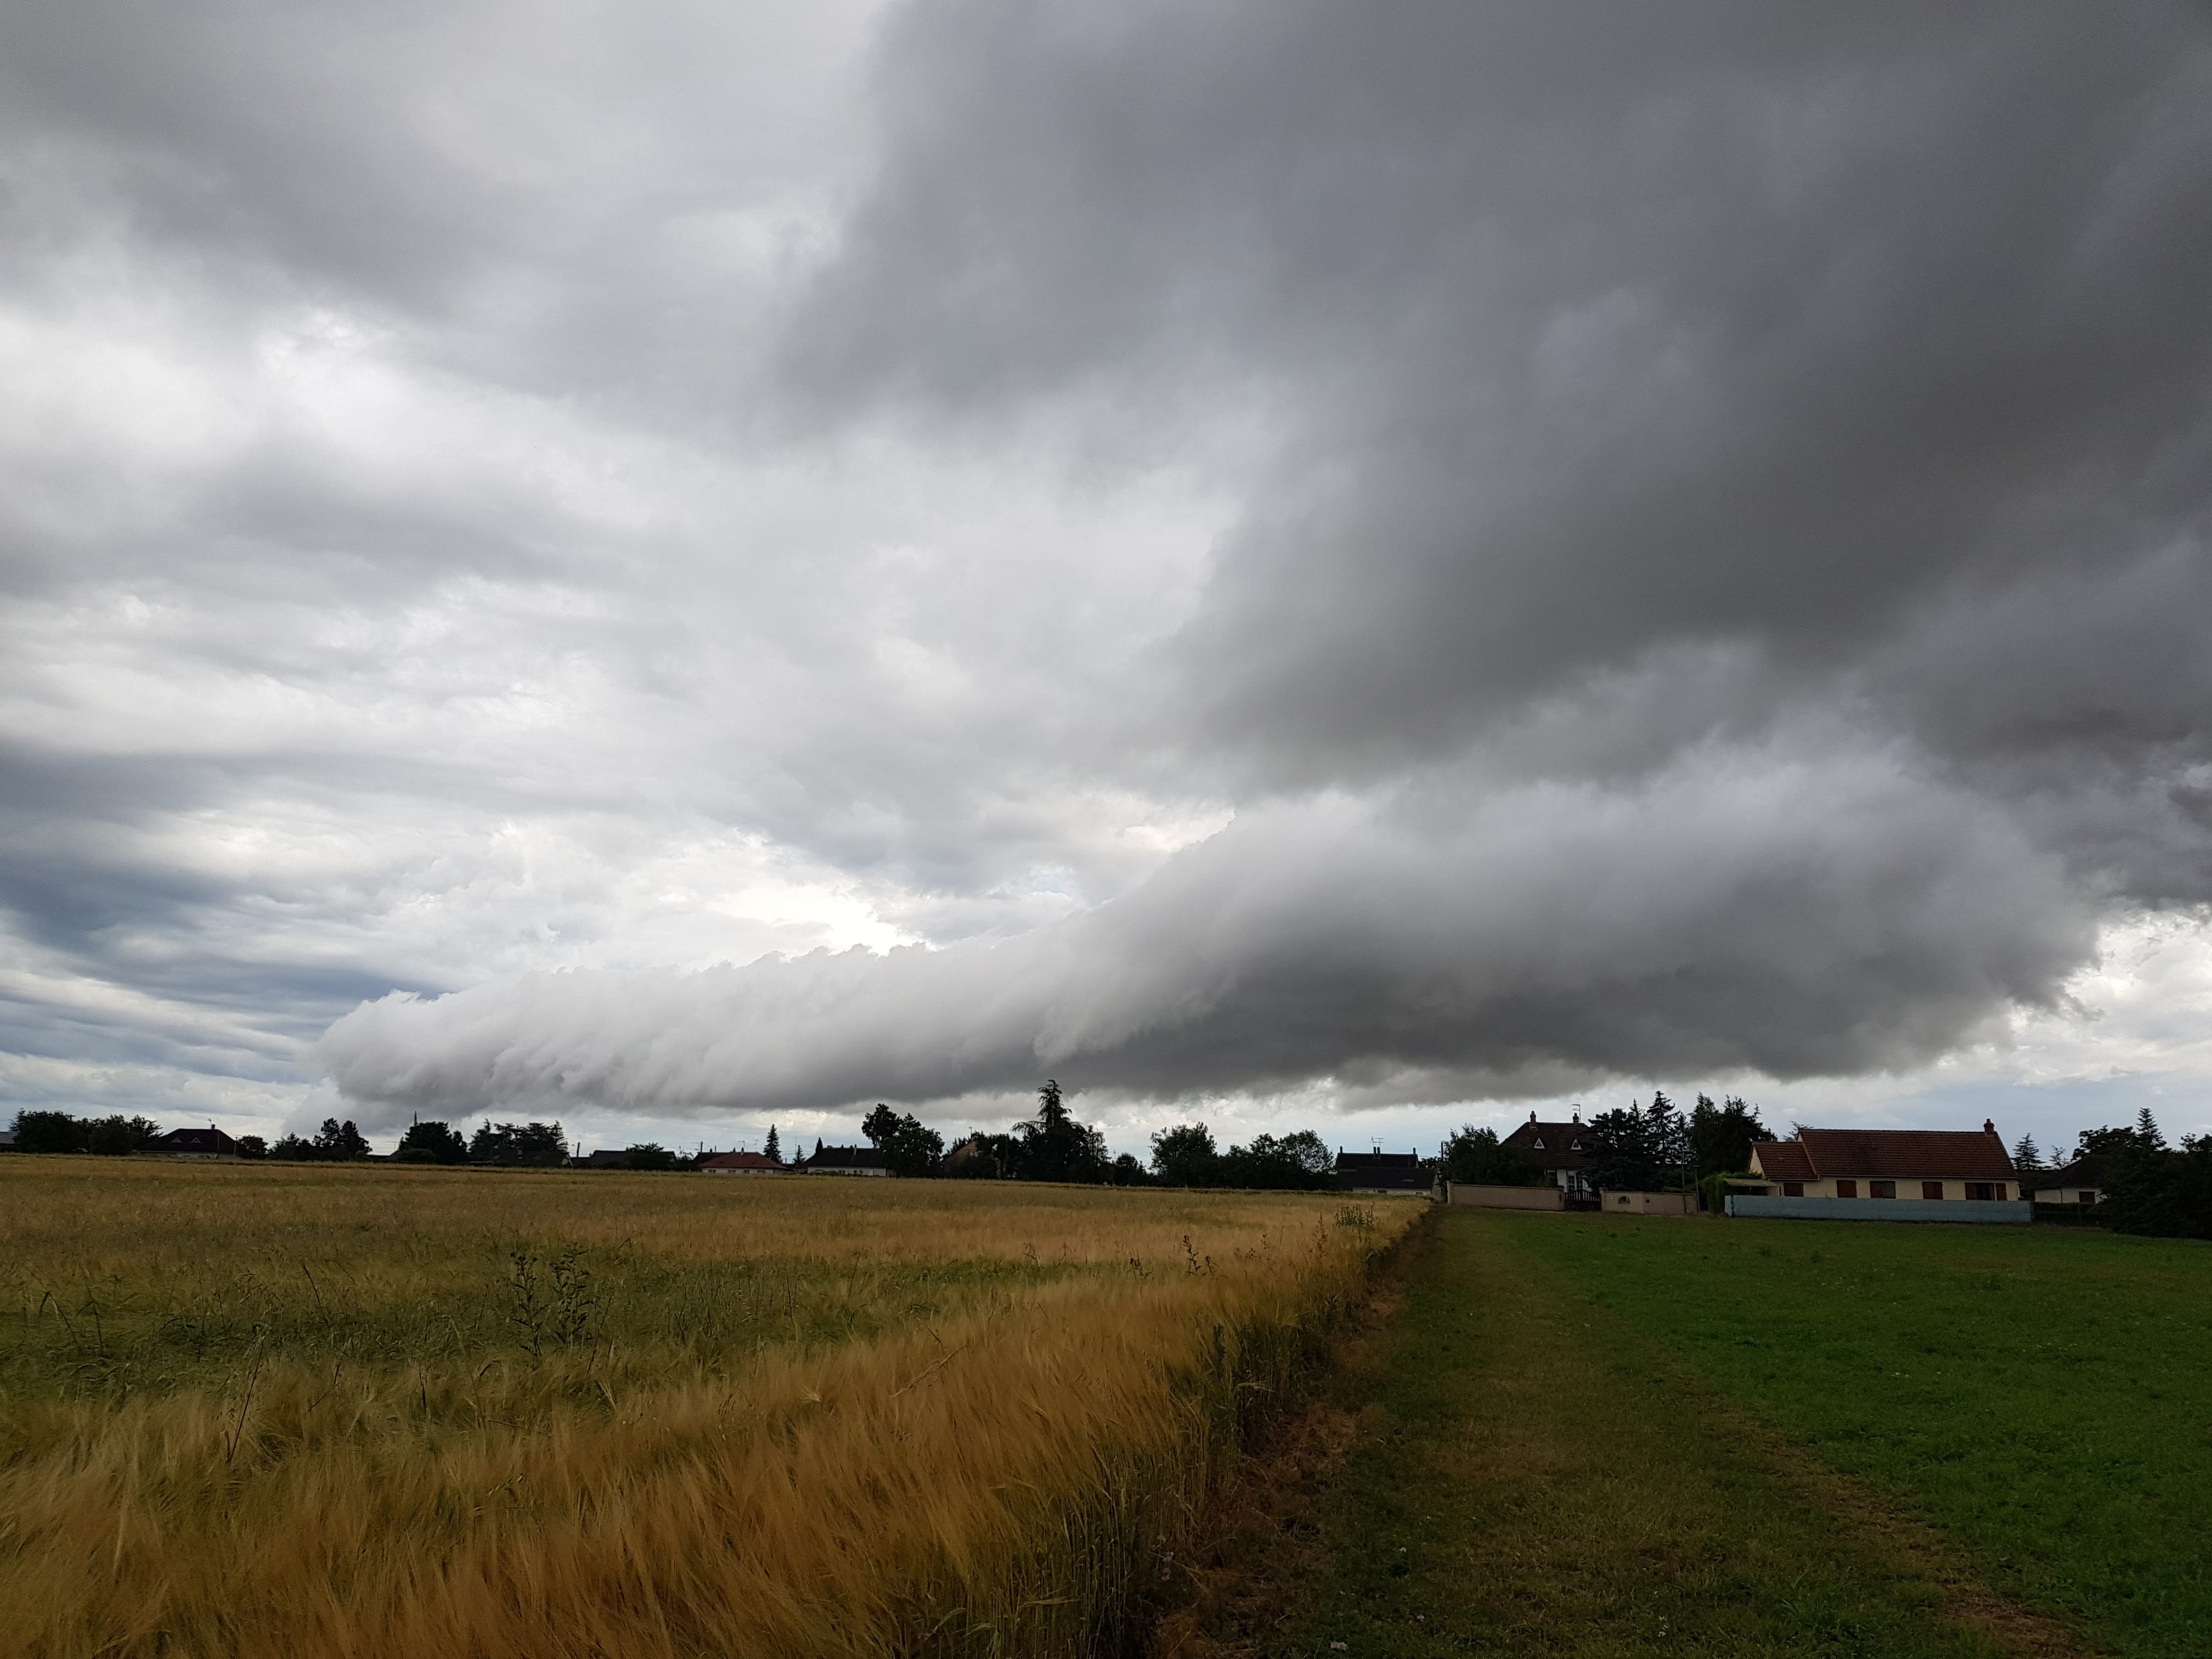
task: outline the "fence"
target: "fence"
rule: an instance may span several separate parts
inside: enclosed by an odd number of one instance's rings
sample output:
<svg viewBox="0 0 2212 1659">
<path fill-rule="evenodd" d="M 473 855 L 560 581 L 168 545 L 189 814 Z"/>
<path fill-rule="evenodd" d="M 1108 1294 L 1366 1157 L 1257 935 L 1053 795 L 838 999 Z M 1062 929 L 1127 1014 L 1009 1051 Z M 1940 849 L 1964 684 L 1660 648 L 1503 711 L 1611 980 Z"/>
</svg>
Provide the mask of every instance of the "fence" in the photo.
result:
<svg viewBox="0 0 2212 1659">
<path fill-rule="evenodd" d="M 2033 1220 L 2033 1206 L 2027 1201 L 1799 1198 L 1730 1194 L 1725 1199 L 1726 1213 L 1732 1217 L 1745 1217 L 1964 1224 L 2025 1224 Z"/>
</svg>

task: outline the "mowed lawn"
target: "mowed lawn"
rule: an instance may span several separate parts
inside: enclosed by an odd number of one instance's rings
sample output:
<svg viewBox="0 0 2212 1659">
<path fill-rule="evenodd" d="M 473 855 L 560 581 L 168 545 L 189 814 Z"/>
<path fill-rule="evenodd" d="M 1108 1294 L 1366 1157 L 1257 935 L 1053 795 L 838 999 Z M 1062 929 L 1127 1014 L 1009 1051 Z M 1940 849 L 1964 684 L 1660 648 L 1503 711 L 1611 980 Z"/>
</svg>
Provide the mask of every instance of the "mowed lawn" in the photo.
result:
<svg viewBox="0 0 2212 1659">
<path fill-rule="evenodd" d="M 1269 1499 L 1200 1574 L 1201 1605 L 1166 1650 L 1176 1659 L 1426 1658 L 1476 1655 L 1527 1659 L 1629 1659 L 1669 1655 L 1941 1659 L 2069 1655 L 2080 1650 L 2065 1628 L 2021 1616 L 1863 1503 L 1838 1504 L 1837 1492 L 1728 1406 L 1678 1375 L 1663 1351 L 1529 1246 L 1541 1222 L 1574 1229 L 1568 1218 L 1508 1218 L 1448 1212 L 1413 1243 L 1403 1306 L 1374 1347 L 1334 1381 L 1334 1416 L 1351 1438 L 1340 1465 L 1299 1453 L 1303 1475 Z"/>
<path fill-rule="evenodd" d="M 2198 1659 L 2212 1651 L 2212 1246 L 2069 1230 L 1769 1221 L 1486 1215 L 1445 1220 L 1481 1232 L 1498 1252 L 1555 1271 L 1591 1316 L 1618 1315 L 1758 1418 L 1957 1542 L 1972 1568 L 2002 1595 L 2057 1613 L 2140 1659 Z"/>
</svg>

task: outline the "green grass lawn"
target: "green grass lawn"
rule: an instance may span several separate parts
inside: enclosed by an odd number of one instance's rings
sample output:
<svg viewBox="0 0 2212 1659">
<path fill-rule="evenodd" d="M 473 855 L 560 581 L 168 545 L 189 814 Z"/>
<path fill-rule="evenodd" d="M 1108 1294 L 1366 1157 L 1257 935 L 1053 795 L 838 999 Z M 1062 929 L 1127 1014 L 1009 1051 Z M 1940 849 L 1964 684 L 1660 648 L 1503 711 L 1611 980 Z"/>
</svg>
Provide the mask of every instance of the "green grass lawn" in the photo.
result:
<svg viewBox="0 0 2212 1659">
<path fill-rule="evenodd" d="M 1531 1218 L 1528 1226 L 1462 1212 L 1441 1216 L 1409 1271 L 1406 1302 L 1374 1366 L 1338 1378 L 1340 1407 L 1358 1415 L 1358 1440 L 1340 1469 L 1312 1475 L 1290 1510 L 1256 1527 L 1226 1571 L 1233 1585 L 1180 1654 L 1328 1657 L 1334 1652 L 1401 1659 L 1445 1656 L 1835 1656 L 1914 1659 L 2071 1650 L 1993 1627 L 1980 1607 L 1859 1516 L 1838 1515 L 1803 1474 L 1672 1375 L 1658 1346 L 1601 1307 L 1547 1259 L 1562 1253 L 1575 1273 L 1636 1248 L 1562 1218 Z"/>
<path fill-rule="evenodd" d="M 2137 1659 L 2200 1659 L 2212 1652 L 2212 1246 L 2069 1230 L 1753 1220 L 1486 1216 L 1469 1218 L 1505 1253 L 1539 1261 L 1571 1280 L 1579 1309 L 1624 1317 L 1748 1410 L 1955 1540 L 1973 1567 L 2002 1594 L 2082 1620 Z"/>
</svg>

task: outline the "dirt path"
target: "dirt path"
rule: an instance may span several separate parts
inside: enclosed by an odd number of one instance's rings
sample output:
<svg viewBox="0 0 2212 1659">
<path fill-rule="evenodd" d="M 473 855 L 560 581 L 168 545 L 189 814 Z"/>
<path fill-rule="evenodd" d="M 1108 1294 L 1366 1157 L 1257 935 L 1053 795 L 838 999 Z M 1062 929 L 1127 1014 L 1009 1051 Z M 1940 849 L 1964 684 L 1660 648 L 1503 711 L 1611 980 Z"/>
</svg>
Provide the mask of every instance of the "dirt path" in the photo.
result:
<svg viewBox="0 0 2212 1659">
<path fill-rule="evenodd" d="M 1445 1214 L 1405 1264 L 1396 1316 L 1351 1346 L 1332 1395 L 1315 1407 L 1247 1486 L 1226 1537 L 1193 1564 L 1193 1605 L 1163 1630 L 1162 1650 L 1174 1659 L 1283 1659 L 1288 1656 L 1634 1656 L 1672 1654 L 2069 1658 L 2097 1653 L 2060 1627 L 1999 1598 L 1963 1569 L 1940 1538 L 1753 1421 L 1476 1216 Z"/>
</svg>

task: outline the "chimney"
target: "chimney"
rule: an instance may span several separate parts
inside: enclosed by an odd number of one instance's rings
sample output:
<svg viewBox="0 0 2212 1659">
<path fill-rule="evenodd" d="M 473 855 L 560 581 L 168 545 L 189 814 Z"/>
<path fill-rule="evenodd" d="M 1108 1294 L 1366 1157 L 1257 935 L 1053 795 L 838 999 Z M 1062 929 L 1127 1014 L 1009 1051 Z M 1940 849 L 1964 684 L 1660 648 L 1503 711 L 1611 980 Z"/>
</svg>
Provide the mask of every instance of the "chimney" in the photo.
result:
<svg viewBox="0 0 2212 1659">
<path fill-rule="evenodd" d="M 1984 1127 L 1984 1133 L 1995 1133 L 1993 1120 L 1985 1117 Z"/>
</svg>

